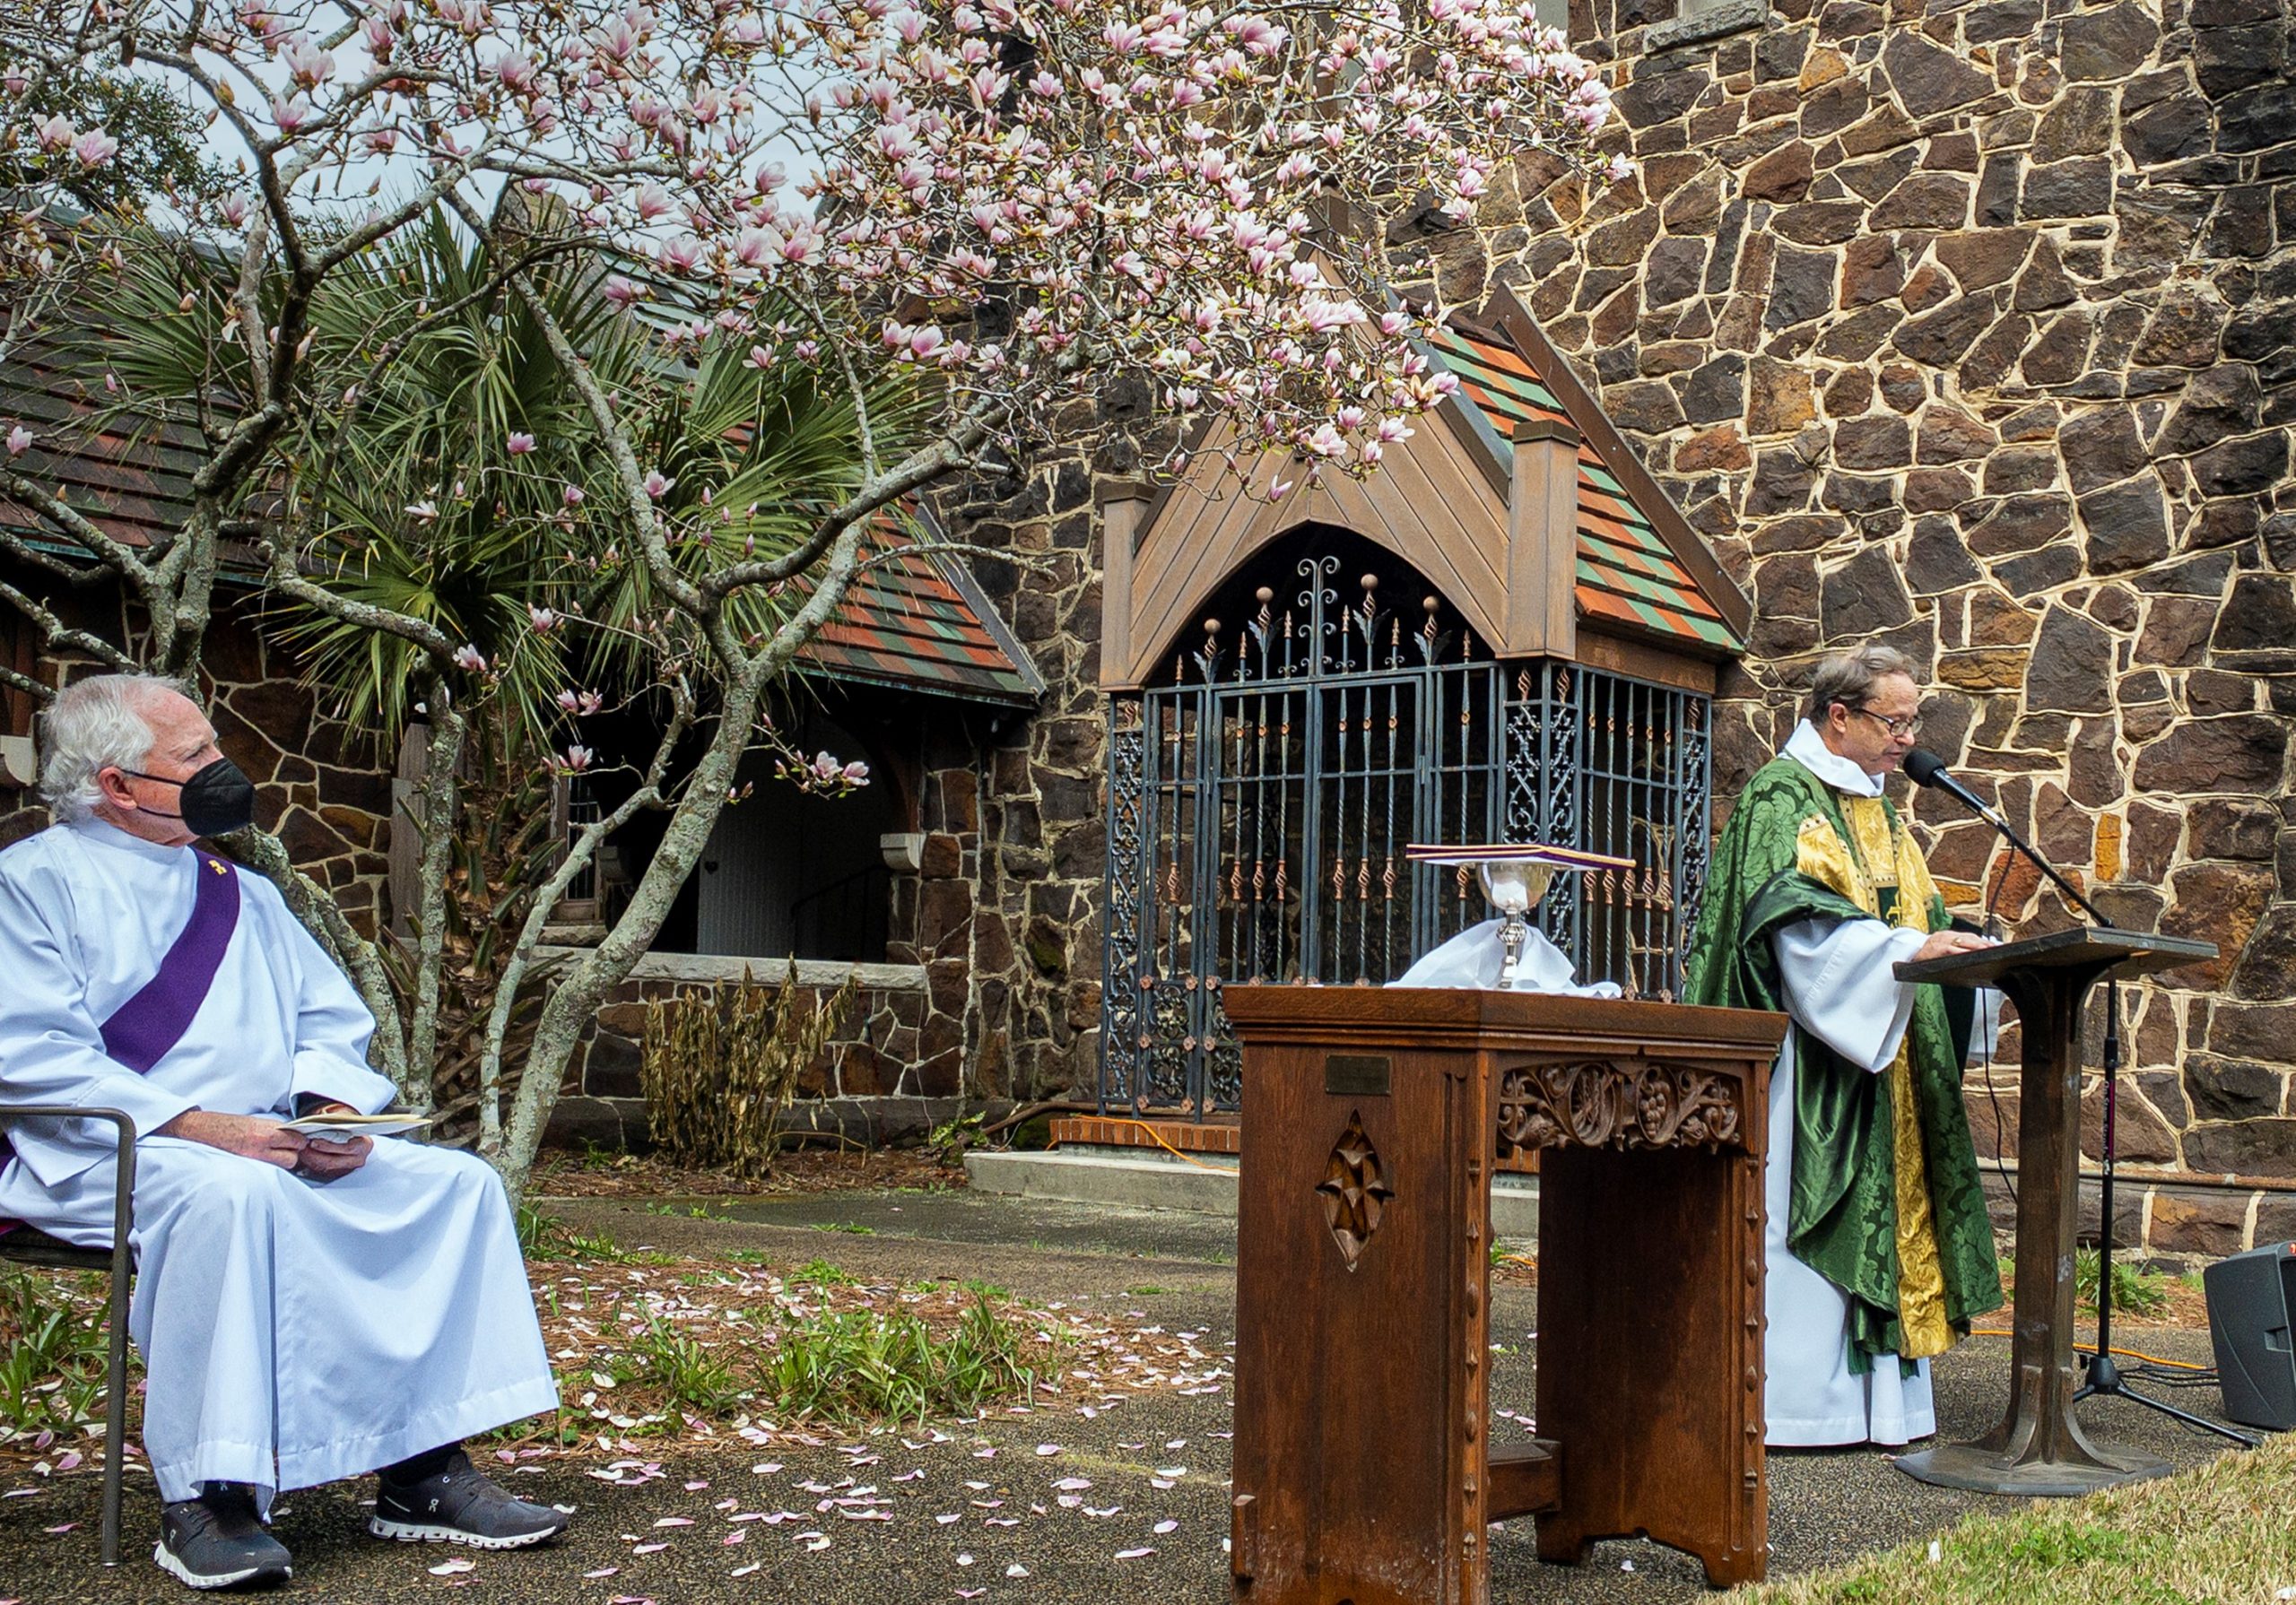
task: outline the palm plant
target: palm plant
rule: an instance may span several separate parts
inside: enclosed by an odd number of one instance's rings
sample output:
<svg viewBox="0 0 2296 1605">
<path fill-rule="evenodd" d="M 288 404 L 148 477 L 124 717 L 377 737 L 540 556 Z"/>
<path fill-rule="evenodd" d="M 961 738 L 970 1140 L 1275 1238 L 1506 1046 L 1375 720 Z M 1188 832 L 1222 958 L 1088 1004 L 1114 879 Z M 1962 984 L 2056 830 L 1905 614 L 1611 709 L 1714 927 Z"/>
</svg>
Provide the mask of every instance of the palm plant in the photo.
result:
<svg viewBox="0 0 2296 1605">
<path fill-rule="evenodd" d="M 486 1107 L 499 1091 L 478 1062 L 500 1063 L 533 1023 L 524 952 L 562 851 L 549 831 L 549 771 L 581 767 L 573 751 L 552 753 L 577 687 L 614 700 L 675 682 L 689 719 L 709 703 L 709 650 L 687 619 L 653 598 L 608 449 L 541 326 L 547 317 L 615 396 L 626 442 L 661 478 L 657 504 L 681 532 L 676 560 L 687 571 L 795 551 L 860 479 L 862 417 L 849 392 L 793 366 L 752 365 L 732 352 L 690 361 L 651 325 L 602 294 L 605 268 L 594 257 L 552 257 L 548 238 L 502 230 L 476 240 L 442 213 L 345 264 L 313 300 L 300 430 L 282 450 L 274 500 L 238 533 L 293 556 L 291 577 L 276 569 L 265 605 L 324 706 L 390 752 L 415 722 L 431 728 L 416 820 L 453 820 L 445 834 L 424 829 L 413 940 L 370 956 L 378 985 L 361 986 L 379 1016 L 396 998 L 402 1084 L 413 1097 Z M 106 427 L 165 418 L 217 441 L 250 403 L 250 369 L 230 333 L 229 284 L 193 254 L 157 250 L 131 259 L 109 290 L 104 331 L 88 343 L 124 386 Z M 752 586 L 728 599 L 728 616 L 746 638 L 772 630 L 806 593 L 802 575 L 782 594 Z M 918 409 L 897 385 L 864 397 L 879 449 L 899 447 Z M 541 307 L 505 287 L 515 273 Z M 425 707 L 455 685 L 452 707 Z"/>
</svg>

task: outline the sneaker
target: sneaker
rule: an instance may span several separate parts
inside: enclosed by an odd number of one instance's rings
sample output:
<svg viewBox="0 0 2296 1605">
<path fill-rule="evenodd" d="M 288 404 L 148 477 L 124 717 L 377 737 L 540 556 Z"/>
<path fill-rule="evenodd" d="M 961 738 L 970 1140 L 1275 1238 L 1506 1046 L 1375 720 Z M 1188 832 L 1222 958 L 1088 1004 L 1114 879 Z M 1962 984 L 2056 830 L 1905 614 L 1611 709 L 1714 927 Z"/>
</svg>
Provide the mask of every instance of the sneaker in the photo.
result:
<svg viewBox="0 0 2296 1605">
<path fill-rule="evenodd" d="M 443 1471 L 403 1487 L 383 1479 L 367 1529 L 374 1535 L 406 1542 L 446 1541 L 490 1549 L 517 1549 L 537 1544 L 563 1531 L 570 1520 L 565 1512 L 515 1498 L 477 1470 L 464 1451 L 457 1450 Z"/>
<path fill-rule="evenodd" d="M 291 1553 L 266 1531 L 258 1518 L 253 1491 L 240 1484 L 210 1484 L 199 1497 L 162 1505 L 161 1538 L 152 1555 L 156 1565 L 192 1589 L 203 1591 L 275 1584 L 291 1576 Z"/>
</svg>

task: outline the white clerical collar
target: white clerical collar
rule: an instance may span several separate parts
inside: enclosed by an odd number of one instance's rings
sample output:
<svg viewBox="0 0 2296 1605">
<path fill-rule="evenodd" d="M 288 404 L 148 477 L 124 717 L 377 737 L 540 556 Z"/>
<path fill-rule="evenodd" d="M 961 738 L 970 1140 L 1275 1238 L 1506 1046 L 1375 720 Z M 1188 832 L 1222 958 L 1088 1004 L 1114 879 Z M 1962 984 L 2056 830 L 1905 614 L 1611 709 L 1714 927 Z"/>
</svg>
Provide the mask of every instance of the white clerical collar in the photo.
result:
<svg viewBox="0 0 2296 1605">
<path fill-rule="evenodd" d="M 126 852 L 154 863 L 174 863 L 187 846 L 167 846 L 144 840 L 100 818 L 90 816 L 68 822 L 68 827 L 88 843 Z"/>
<path fill-rule="evenodd" d="M 1874 797 L 1881 795 L 1884 787 L 1882 777 L 1869 774 L 1853 761 L 1831 751 L 1810 721 L 1801 721 L 1784 749 L 1785 755 L 1795 759 L 1832 788 L 1855 796 Z"/>
</svg>

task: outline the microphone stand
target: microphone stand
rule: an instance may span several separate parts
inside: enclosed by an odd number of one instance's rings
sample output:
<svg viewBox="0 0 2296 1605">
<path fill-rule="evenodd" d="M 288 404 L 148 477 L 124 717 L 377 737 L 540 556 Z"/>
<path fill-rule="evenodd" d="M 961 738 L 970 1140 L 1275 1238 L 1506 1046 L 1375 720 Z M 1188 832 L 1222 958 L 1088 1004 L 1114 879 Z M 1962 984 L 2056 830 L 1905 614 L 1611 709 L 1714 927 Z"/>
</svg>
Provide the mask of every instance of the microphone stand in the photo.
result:
<svg viewBox="0 0 2296 1605">
<path fill-rule="evenodd" d="M 2094 1355 L 2085 1357 L 2083 1385 L 2072 1395 L 2074 1402 L 2093 1396 L 2122 1398 L 2250 1449 L 2258 1446 L 2257 1438 L 2130 1389 L 2113 1357 L 2110 1341 L 2115 1233 L 2115 1184 L 2117 1167 L 2117 1089 L 2122 1051 L 2118 980 L 2107 980 L 2107 1012 L 2102 1045 L 2103 1093 L 2097 1337 Z M 2066 898 L 2102 929 L 2117 929 L 2090 899 L 2070 883 L 1999 814 L 1953 785 L 1940 787 L 1970 807 L 2058 889 Z"/>
</svg>

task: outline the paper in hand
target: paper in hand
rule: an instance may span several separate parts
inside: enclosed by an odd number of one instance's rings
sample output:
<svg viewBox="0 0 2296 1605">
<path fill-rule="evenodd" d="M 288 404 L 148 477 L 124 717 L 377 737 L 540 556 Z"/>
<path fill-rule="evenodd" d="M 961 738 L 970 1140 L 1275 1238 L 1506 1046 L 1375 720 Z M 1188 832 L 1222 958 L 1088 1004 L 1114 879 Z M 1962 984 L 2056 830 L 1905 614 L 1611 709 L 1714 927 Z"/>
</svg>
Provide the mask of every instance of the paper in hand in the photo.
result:
<svg viewBox="0 0 2296 1605">
<path fill-rule="evenodd" d="M 345 1142 L 356 1138 L 400 1135 L 423 1129 L 431 1124 L 429 1118 L 407 1113 L 366 1115 L 340 1111 L 312 1114 L 284 1123 L 285 1129 L 297 1132 L 314 1141 Z"/>
</svg>

